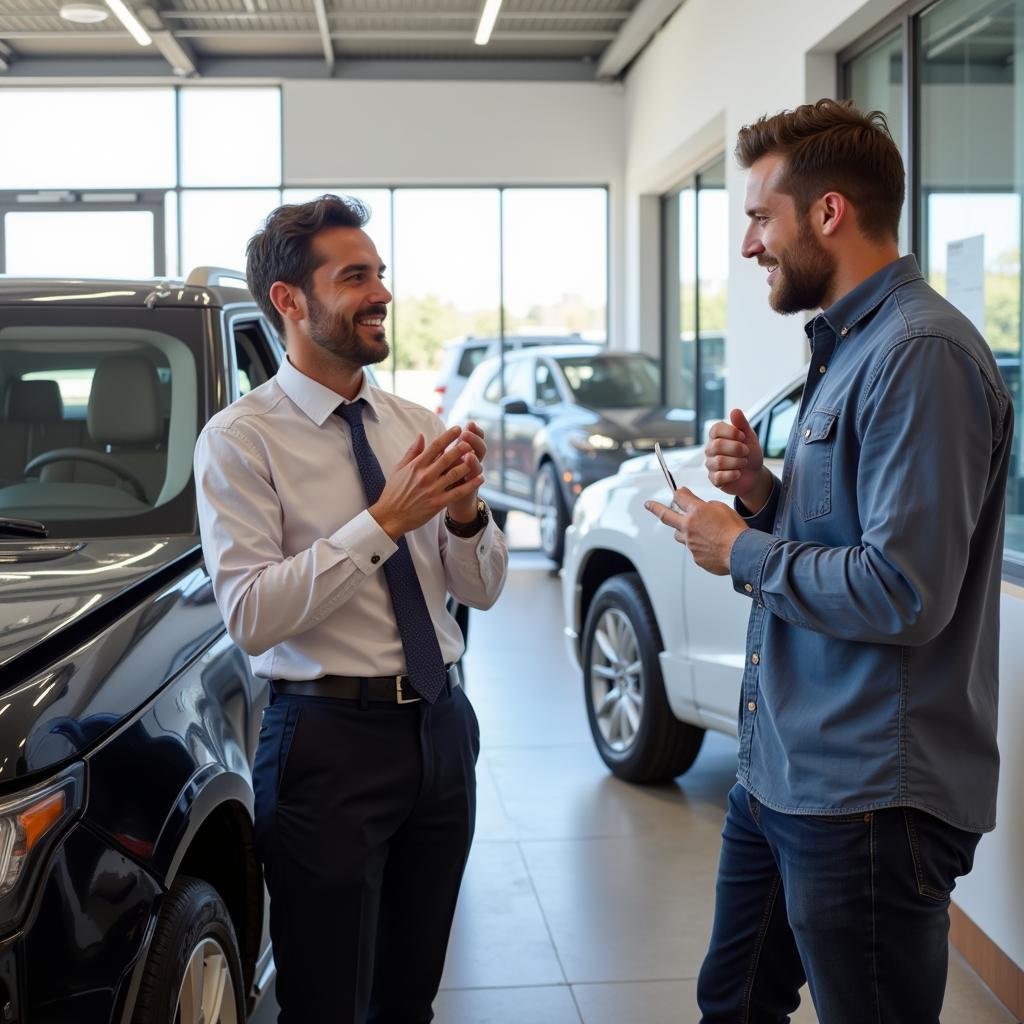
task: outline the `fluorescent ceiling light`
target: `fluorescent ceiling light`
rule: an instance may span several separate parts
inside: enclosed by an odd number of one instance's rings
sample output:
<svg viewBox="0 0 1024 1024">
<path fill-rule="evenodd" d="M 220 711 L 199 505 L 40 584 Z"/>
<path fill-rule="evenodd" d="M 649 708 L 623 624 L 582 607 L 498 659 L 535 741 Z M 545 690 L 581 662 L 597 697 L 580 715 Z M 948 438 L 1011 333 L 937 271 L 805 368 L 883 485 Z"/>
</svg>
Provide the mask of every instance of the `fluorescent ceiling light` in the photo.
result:
<svg viewBox="0 0 1024 1024">
<path fill-rule="evenodd" d="M 482 46 L 488 43 L 498 15 L 502 0 L 487 0 L 481 13 L 475 38 L 475 43 Z"/>
<path fill-rule="evenodd" d="M 147 46 L 151 44 L 152 40 L 149 34 L 136 17 L 128 8 L 122 0 L 106 0 L 107 4 L 118 19 L 140 46 Z"/>
</svg>

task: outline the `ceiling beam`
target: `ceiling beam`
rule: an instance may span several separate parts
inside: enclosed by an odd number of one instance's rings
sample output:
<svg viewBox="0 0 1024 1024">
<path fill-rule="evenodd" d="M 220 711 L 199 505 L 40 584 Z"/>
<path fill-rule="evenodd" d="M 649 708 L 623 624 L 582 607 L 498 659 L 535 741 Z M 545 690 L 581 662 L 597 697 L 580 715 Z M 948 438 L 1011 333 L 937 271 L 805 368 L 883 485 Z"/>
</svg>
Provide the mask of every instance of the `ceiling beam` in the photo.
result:
<svg viewBox="0 0 1024 1024">
<path fill-rule="evenodd" d="M 311 17 L 311 13 L 292 9 L 264 10 L 230 11 L 202 11 L 188 10 L 162 11 L 165 20 L 260 20 L 279 18 Z M 446 11 L 389 11 L 382 13 L 347 11 L 332 11 L 327 13 L 330 21 L 351 21 L 370 20 L 379 21 L 385 16 L 390 19 L 413 18 L 419 21 L 456 21 L 475 22 L 478 16 L 476 12 L 467 13 Z M 556 21 L 603 21 L 608 20 L 625 21 L 629 16 L 628 12 L 582 12 L 574 11 L 557 13 L 547 12 L 512 12 L 499 14 L 499 22 L 517 20 Z M 51 11 L 18 11 L 18 16 L 53 16 Z"/>
<path fill-rule="evenodd" d="M 352 80 L 383 81 L 559 81 L 590 82 L 594 80 L 594 64 L 574 58 L 538 59 L 365 59 L 353 58 L 338 62 L 337 76 Z M 145 57 L 35 57 L 17 53 L 11 70 L 12 75 L 50 85 L 59 84 L 66 79 L 87 80 L 94 85 L 114 85 L 129 81 L 169 82 L 165 59 L 155 52 Z M 323 78 L 323 57 L 218 56 L 204 55 L 201 64 L 203 78 L 233 80 L 247 83 L 268 78 L 314 80 Z"/>
<path fill-rule="evenodd" d="M 192 38 L 235 38 L 240 37 L 257 38 L 320 38 L 320 32 L 315 30 L 282 30 L 272 29 L 250 30 L 240 28 L 188 29 L 175 30 L 173 34 L 164 29 L 176 41 Z M 443 31 L 434 32 L 400 31 L 358 31 L 334 30 L 329 33 L 332 39 L 364 41 L 467 41 L 466 33 Z M 543 32 L 495 32 L 492 41 L 553 42 L 611 41 L 616 36 L 611 32 L 568 32 L 547 31 Z M 61 30 L 0 30 L 5 39 L 67 39 L 71 33 Z M 127 32 L 119 28 L 115 29 L 91 30 L 80 34 L 81 39 L 97 39 L 126 36 Z M 147 29 L 156 41 L 157 29 L 151 29 L 147 23 Z"/>
<path fill-rule="evenodd" d="M 330 33 L 331 38 L 349 41 L 422 41 L 426 42 L 443 41 L 467 41 L 466 32 L 447 31 L 369 30 L 335 30 Z M 616 38 L 615 33 L 594 31 L 578 32 L 559 32 L 555 31 L 523 32 L 494 32 L 491 41 L 555 42 L 610 41 Z M 257 32 L 240 29 L 188 29 L 176 31 L 179 38 L 260 37 L 306 38 L 319 36 L 318 32 L 298 30 L 281 30 L 269 29 Z M 4 33 L 12 39 L 17 33 Z"/>
<path fill-rule="evenodd" d="M 621 27 L 615 39 L 606 49 L 599 61 L 596 74 L 596 78 L 614 78 L 620 75 L 648 44 L 653 37 L 682 4 L 685 0 L 641 0 L 629 18 Z"/>
<path fill-rule="evenodd" d="M 139 14 L 152 38 L 154 45 L 171 67 L 173 72 L 180 77 L 195 77 L 199 75 L 199 70 L 193 53 L 190 48 L 180 42 L 175 33 L 171 31 L 158 10 L 153 7 L 140 7 Z"/>
<path fill-rule="evenodd" d="M 312 0 L 314 10 L 328 75 L 333 75 L 335 60 L 335 56 L 328 17 L 324 0 Z"/>
</svg>

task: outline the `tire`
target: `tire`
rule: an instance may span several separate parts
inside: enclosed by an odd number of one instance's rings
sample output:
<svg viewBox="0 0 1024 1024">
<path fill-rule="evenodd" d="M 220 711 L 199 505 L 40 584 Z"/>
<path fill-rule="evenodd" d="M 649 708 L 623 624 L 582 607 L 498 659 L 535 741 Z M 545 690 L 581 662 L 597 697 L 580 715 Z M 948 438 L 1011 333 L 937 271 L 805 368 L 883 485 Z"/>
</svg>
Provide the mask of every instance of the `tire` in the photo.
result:
<svg viewBox="0 0 1024 1024">
<path fill-rule="evenodd" d="M 589 726 L 600 757 L 616 777 L 633 783 L 655 783 L 669 781 L 684 773 L 695 761 L 704 739 L 704 729 L 676 719 L 668 704 L 658 656 L 663 647 L 656 622 L 638 574 L 630 573 L 609 578 L 600 586 L 590 606 L 583 631 L 582 653 L 584 694 Z"/>
<path fill-rule="evenodd" d="M 133 1024 L 197 1024 L 201 1020 L 208 1024 L 243 1024 L 246 1014 L 241 962 L 234 928 L 226 907 L 216 890 L 202 879 L 181 876 L 177 879 L 163 900 L 144 971 L 132 1020 Z"/>
<path fill-rule="evenodd" d="M 560 567 L 563 561 L 565 532 L 568 525 L 568 514 L 557 472 L 552 462 L 545 462 L 540 466 L 535 485 L 535 498 L 536 514 L 540 527 L 540 551 Z"/>
</svg>

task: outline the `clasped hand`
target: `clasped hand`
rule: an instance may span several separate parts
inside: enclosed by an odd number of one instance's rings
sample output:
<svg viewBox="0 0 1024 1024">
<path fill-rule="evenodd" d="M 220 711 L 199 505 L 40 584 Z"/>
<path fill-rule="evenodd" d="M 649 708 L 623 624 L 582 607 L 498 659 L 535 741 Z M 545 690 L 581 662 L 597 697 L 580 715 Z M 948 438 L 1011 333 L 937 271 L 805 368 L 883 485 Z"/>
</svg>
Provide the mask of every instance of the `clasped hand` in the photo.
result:
<svg viewBox="0 0 1024 1024">
<path fill-rule="evenodd" d="M 674 539 L 688 548 L 696 564 L 716 575 L 729 575 L 731 550 L 737 536 L 747 528 L 743 518 L 727 505 L 717 501 L 705 502 L 686 487 L 674 491 L 674 502 L 679 511 L 656 501 L 645 501 L 645 507 L 663 523 L 674 530 Z M 740 410 L 732 410 L 729 422 L 717 422 L 711 429 L 705 451 L 705 463 L 710 481 L 722 492 L 738 497 L 748 508 L 759 510 L 770 495 L 771 479 L 764 467 L 762 449 L 755 433 Z"/>
<path fill-rule="evenodd" d="M 445 507 L 456 522 L 469 522 L 476 518 L 476 494 L 484 479 L 481 465 L 487 451 L 483 431 L 471 420 L 465 428 L 454 425 L 427 445 L 423 434 L 419 434 L 387 481 L 379 499 L 369 510 L 382 528 L 395 540 L 400 536 L 423 525 Z"/>
</svg>

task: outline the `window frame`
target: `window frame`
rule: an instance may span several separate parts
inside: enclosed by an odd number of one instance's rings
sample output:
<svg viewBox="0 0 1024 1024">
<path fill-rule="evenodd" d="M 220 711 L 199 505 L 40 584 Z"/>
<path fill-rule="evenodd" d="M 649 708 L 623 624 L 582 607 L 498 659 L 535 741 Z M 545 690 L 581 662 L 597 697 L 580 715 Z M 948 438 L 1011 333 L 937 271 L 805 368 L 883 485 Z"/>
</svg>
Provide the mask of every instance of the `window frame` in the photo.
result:
<svg viewBox="0 0 1024 1024">
<path fill-rule="evenodd" d="M 0 190 L 0 274 L 6 274 L 6 231 L 5 219 L 8 213 L 63 213 L 142 212 L 149 213 L 153 219 L 153 264 L 155 277 L 166 276 L 166 229 L 165 194 L 170 189 L 76 189 L 72 190 L 59 190 L 61 198 L 49 198 L 55 190 Z"/>
<path fill-rule="evenodd" d="M 693 287 L 693 405 L 695 428 L 699 433 L 705 420 L 702 354 L 702 335 L 700 318 L 701 296 L 701 235 L 700 194 L 703 188 L 721 188 L 716 185 L 703 185 L 702 180 L 727 156 L 723 151 L 701 162 L 700 166 L 659 197 L 660 201 L 659 215 L 662 247 L 661 272 L 661 336 L 659 344 L 659 357 L 662 368 L 660 390 L 663 405 L 678 404 L 669 394 L 669 377 L 681 368 L 680 361 L 671 356 L 671 347 L 680 344 L 682 312 L 679 294 L 681 281 L 680 236 L 680 196 L 688 190 L 692 190 L 693 244 L 691 255 L 694 276 Z"/>
<path fill-rule="evenodd" d="M 198 88 L 188 84 L 172 85 L 174 93 L 175 172 L 174 185 L 166 187 L 143 187 L 115 186 L 103 188 L 37 189 L 0 189 L 0 275 L 5 272 L 5 247 L 3 233 L 3 215 L 12 210 L 50 211 L 144 209 L 154 212 L 154 277 L 185 277 L 194 268 L 182 266 L 183 244 L 183 228 L 182 193 L 205 191 L 214 192 L 277 191 L 280 204 L 285 189 L 284 168 L 285 139 L 284 134 L 285 113 L 281 86 L 263 84 L 237 87 L 264 90 L 275 89 L 278 97 L 280 138 L 280 156 L 277 185 L 182 186 L 182 96 L 184 90 Z M 165 207 L 167 194 L 175 193 L 175 271 L 168 267 L 165 239 L 167 232 Z M 166 90 L 168 85 L 124 86 L 134 92 L 140 89 Z M 110 85 L 96 85 L 83 88 L 110 91 Z M 44 90 L 50 87 L 26 85 L 25 88 Z M 61 197 L 50 202 L 45 201 L 56 193 Z M 123 197 L 129 199 L 108 198 L 104 204 L 104 197 Z"/>
<path fill-rule="evenodd" d="M 903 66 L 902 93 L 903 136 L 902 143 L 906 173 L 906 207 L 907 239 L 910 252 L 921 253 L 927 242 L 927 227 L 923 212 L 925 208 L 920 169 L 921 159 L 919 98 L 921 85 L 919 59 L 920 17 L 944 0 L 909 0 L 836 55 L 836 96 L 849 97 L 849 67 L 852 62 L 898 28 L 902 28 Z M 1004 544 L 1002 559 L 1002 580 L 1024 586 L 1024 553 L 1007 549 Z M 1023 408 L 1014 411 L 1024 416 Z"/>
</svg>

